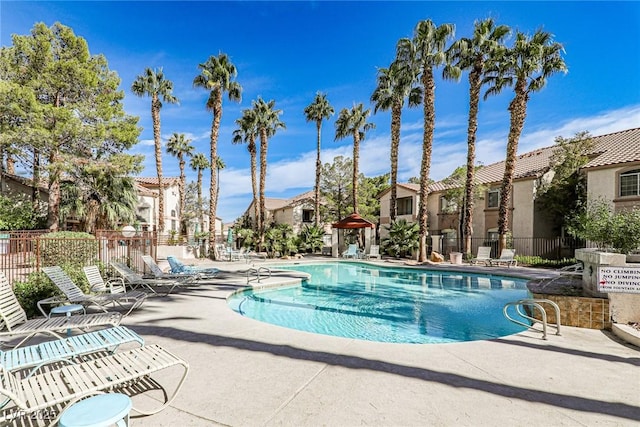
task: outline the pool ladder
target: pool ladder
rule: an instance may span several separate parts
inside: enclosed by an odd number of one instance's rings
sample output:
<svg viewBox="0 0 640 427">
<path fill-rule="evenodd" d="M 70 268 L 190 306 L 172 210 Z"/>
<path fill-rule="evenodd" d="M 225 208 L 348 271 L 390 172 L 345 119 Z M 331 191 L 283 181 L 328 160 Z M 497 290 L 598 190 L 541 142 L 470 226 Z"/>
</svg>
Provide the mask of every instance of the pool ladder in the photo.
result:
<svg viewBox="0 0 640 427">
<path fill-rule="evenodd" d="M 256 281 L 260 284 L 261 279 L 264 275 L 265 271 L 266 273 L 266 277 L 271 277 L 271 270 L 267 267 L 260 267 L 256 268 L 255 267 L 248 269 L 246 274 L 247 276 L 247 284 L 251 282 L 252 281 Z"/>
<path fill-rule="evenodd" d="M 540 322 L 540 320 L 523 311 L 524 307 L 530 307 L 532 310 L 537 308 L 540 312 L 542 320 L 542 327 L 543 339 L 547 340 L 547 315 L 542 304 L 546 304 L 551 305 L 555 312 L 556 322 L 556 335 L 561 335 L 560 330 L 561 326 L 560 317 L 560 311 L 558 305 L 553 301 L 546 299 L 523 299 L 505 304 L 503 311 L 504 316 L 511 321 L 526 328 L 536 330 L 533 326 L 533 324 L 528 324 L 520 320 L 511 317 L 508 312 L 509 307 L 515 307 L 515 310 L 518 315 L 533 322 Z"/>
</svg>

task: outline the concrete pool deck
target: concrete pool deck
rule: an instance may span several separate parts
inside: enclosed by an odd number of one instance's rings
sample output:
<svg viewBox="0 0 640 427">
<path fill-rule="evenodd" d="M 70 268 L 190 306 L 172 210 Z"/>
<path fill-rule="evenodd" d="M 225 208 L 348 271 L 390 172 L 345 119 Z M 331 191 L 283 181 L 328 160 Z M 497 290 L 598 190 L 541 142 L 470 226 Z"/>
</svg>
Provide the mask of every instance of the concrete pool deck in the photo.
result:
<svg viewBox="0 0 640 427">
<path fill-rule="evenodd" d="M 158 343 L 190 363 L 190 373 L 179 395 L 170 407 L 156 415 L 131 418 L 133 426 L 357 426 L 488 426 L 530 423 L 547 426 L 637 426 L 640 421 L 640 350 L 603 331 L 563 327 L 561 337 L 550 333 L 548 341 L 542 340 L 540 333 L 529 331 L 496 340 L 445 344 L 388 344 L 319 335 L 274 326 L 240 316 L 227 307 L 226 297 L 246 285 L 245 262 L 217 263 L 223 273 L 210 283 L 163 297 L 149 297 L 142 308 L 133 312 L 122 323 L 142 335 L 148 344 Z M 503 269 L 476 267 L 473 271 L 543 275 L 549 272 L 521 268 Z M 276 283 L 296 278 L 296 274 L 289 271 L 276 274 L 266 282 Z M 172 383 L 172 372 L 159 378 Z"/>
</svg>

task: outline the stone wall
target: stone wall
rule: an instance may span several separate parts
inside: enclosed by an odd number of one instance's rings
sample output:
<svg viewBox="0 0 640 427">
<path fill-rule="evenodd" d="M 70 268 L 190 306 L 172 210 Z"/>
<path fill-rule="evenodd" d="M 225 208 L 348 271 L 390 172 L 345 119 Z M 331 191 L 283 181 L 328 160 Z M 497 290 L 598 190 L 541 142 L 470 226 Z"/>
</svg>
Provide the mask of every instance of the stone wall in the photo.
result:
<svg viewBox="0 0 640 427">
<path fill-rule="evenodd" d="M 559 306 L 561 319 L 561 325 L 593 329 L 611 329 L 611 317 L 609 300 L 605 298 L 556 295 L 533 293 L 534 299 L 547 299 L 553 301 Z M 554 309 L 548 304 L 542 304 L 545 310 L 547 317 L 547 322 L 549 325 L 557 323 Z M 541 319 L 536 309 L 534 317 Z"/>
</svg>

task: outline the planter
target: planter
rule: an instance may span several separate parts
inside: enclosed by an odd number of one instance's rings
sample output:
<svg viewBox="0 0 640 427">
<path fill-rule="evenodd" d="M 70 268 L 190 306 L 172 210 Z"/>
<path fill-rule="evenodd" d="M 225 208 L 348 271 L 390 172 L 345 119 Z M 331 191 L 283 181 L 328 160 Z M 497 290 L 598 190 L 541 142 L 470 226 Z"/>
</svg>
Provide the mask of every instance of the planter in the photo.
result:
<svg viewBox="0 0 640 427">
<path fill-rule="evenodd" d="M 451 252 L 450 255 L 450 260 L 451 264 L 455 264 L 460 265 L 462 264 L 462 253 L 458 252 Z"/>
</svg>

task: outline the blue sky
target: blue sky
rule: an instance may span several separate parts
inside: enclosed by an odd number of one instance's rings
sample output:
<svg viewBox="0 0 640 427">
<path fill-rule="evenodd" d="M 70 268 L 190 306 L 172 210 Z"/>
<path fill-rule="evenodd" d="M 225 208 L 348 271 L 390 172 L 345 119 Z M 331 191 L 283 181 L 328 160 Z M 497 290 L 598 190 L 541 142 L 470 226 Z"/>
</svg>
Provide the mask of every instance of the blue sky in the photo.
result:
<svg viewBox="0 0 640 427">
<path fill-rule="evenodd" d="M 419 2 L 295 2 L 212 2 L 80 1 L 68 2 L 0 1 L 0 45 L 11 45 L 11 34 L 27 34 L 36 22 L 65 24 L 87 40 L 91 54 L 104 54 L 111 69 L 119 74 L 126 96 L 124 102 L 126 113 L 139 116 L 143 131 L 133 152 L 146 154 L 144 176 L 156 176 L 149 98 L 139 98 L 130 93 L 131 82 L 148 67 L 163 67 L 166 78 L 172 80 L 180 105 L 165 105 L 161 112 L 163 142 L 174 132 L 187 134 L 197 151 L 208 155 L 211 115 L 204 108 L 208 93 L 191 85 L 198 72 L 197 66 L 210 56 L 226 52 L 238 69 L 237 80 L 243 88 L 242 103 L 225 102 L 218 151 L 228 167 L 221 172 L 221 188 L 217 214 L 227 223 L 243 214 L 252 199 L 247 147 L 230 143 L 235 121 L 257 96 L 275 102 L 287 127 L 269 141 L 266 196 L 286 198 L 314 188 L 316 125 L 305 121 L 303 111 L 318 91 L 325 92 L 337 112 L 323 127 L 322 160 L 329 163 L 337 155 L 352 157 L 351 139 L 334 141 L 334 123 L 339 110 L 361 102 L 371 110 L 376 129 L 368 133 L 361 147 L 360 171 L 369 177 L 389 172 L 390 113 L 373 111 L 369 98 L 376 85 L 376 68 L 390 65 L 398 38 L 411 37 L 416 24 L 423 19 L 455 24 L 457 37 L 471 36 L 474 20 L 487 18 L 529 34 L 542 27 L 564 45 L 568 74 L 551 76 L 546 87 L 531 97 L 518 153 L 553 144 L 555 136 L 571 137 L 580 130 L 599 135 L 640 126 L 640 2 L 550 2 Z M 466 125 L 468 109 L 468 86 L 465 74 L 459 83 L 438 80 L 436 88 L 436 125 L 431 174 L 432 179 L 443 179 L 466 161 Z M 477 160 L 486 165 L 503 159 L 509 127 L 508 105 L 513 93 L 508 89 L 480 104 Z M 419 175 L 422 127 L 421 108 L 404 111 L 399 164 L 399 181 Z M 163 169 L 164 176 L 179 176 L 177 161 L 164 152 Z M 195 172 L 188 171 L 188 180 L 195 181 Z"/>
</svg>

